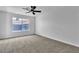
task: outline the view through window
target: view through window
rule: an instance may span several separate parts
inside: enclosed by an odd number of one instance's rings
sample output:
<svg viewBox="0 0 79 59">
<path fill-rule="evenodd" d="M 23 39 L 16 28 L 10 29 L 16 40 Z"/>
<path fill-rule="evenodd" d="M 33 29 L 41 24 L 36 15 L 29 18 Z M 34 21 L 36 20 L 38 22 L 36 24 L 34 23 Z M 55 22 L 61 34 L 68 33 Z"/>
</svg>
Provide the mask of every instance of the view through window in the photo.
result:
<svg viewBox="0 0 79 59">
<path fill-rule="evenodd" d="M 29 19 L 26 19 L 13 17 L 12 20 L 12 32 L 18 32 L 29 31 L 30 29 L 29 24 L 30 26 L 30 22 Z"/>
</svg>

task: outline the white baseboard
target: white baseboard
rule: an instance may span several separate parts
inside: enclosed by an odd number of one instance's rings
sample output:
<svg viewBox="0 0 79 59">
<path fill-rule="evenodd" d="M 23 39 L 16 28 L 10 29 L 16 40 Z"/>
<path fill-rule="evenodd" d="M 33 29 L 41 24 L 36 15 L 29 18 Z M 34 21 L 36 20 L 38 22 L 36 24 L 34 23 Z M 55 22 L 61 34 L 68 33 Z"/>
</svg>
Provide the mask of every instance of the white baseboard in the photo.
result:
<svg viewBox="0 0 79 59">
<path fill-rule="evenodd" d="M 62 40 L 60 40 L 56 38 L 52 38 L 48 36 L 40 34 L 36 34 L 38 35 L 51 39 L 61 42 L 71 45 L 77 47 L 79 47 L 79 45 L 69 42 Z"/>
</svg>

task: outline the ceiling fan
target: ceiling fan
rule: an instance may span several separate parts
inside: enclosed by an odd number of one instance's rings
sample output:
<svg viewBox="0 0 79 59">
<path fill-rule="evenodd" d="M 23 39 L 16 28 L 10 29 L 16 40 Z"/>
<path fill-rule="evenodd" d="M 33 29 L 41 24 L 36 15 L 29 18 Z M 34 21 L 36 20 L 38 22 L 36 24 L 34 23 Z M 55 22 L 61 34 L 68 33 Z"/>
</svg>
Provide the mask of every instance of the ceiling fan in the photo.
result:
<svg viewBox="0 0 79 59">
<path fill-rule="evenodd" d="M 27 12 L 25 13 L 30 13 L 31 11 L 34 16 L 36 13 L 41 13 L 41 10 L 37 10 L 36 8 L 38 7 L 35 6 L 29 6 L 31 7 L 21 8 L 23 9 Z"/>
</svg>

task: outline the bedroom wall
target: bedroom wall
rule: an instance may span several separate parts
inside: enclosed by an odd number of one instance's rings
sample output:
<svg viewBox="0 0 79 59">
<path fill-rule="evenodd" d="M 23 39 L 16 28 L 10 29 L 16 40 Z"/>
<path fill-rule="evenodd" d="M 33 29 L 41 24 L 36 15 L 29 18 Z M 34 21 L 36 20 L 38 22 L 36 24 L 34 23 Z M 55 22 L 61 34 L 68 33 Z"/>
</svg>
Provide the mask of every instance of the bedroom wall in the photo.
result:
<svg viewBox="0 0 79 59">
<path fill-rule="evenodd" d="M 38 16 L 37 14 L 36 21 L 36 34 L 50 38 L 58 41 L 64 42 L 69 44 L 74 45 L 79 47 L 79 7 L 77 6 L 78 7 L 74 6 L 75 7 L 71 6 L 41 6 L 38 8 L 42 10 L 42 14 L 41 12 Z"/>
<path fill-rule="evenodd" d="M 16 14 L 2 11 L 0 11 L 0 39 L 5 38 L 13 37 L 20 36 L 28 35 L 35 34 L 35 17 L 31 16 L 28 16 Z M 12 18 L 13 17 L 21 18 L 28 19 L 29 19 L 31 23 L 30 24 L 30 31 L 20 32 L 13 33 L 12 30 L 12 22 L 11 24 L 12 20 L 11 22 Z"/>
</svg>

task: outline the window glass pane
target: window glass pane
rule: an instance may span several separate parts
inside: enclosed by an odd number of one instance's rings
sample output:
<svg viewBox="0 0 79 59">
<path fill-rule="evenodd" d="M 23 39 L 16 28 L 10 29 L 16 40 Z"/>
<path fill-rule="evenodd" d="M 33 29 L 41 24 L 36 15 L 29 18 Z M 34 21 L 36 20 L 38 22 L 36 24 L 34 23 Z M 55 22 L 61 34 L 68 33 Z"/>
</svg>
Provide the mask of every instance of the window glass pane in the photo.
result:
<svg viewBox="0 0 79 59">
<path fill-rule="evenodd" d="M 29 31 L 30 30 L 30 26 L 29 28 L 30 23 L 29 19 L 24 19 L 20 18 L 18 19 L 15 17 L 13 17 L 12 20 L 12 32 L 16 32 Z"/>
<path fill-rule="evenodd" d="M 22 22 L 22 31 L 29 31 L 30 28 L 29 27 L 30 24 L 29 19 L 23 19 Z"/>
<path fill-rule="evenodd" d="M 28 31 L 29 29 L 29 24 L 22 24 L 22 31 Z"/>
</svg>

